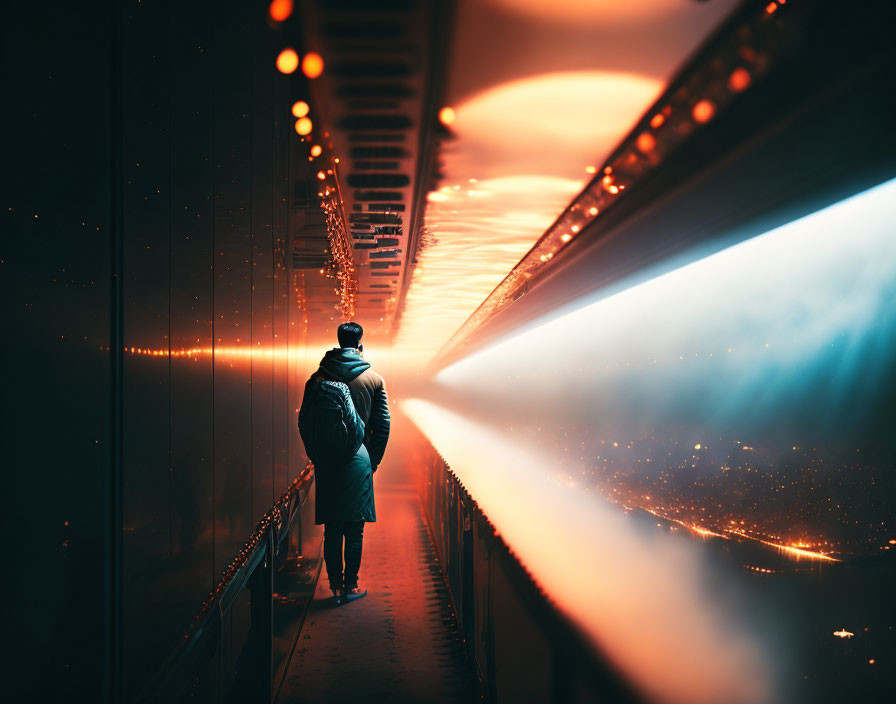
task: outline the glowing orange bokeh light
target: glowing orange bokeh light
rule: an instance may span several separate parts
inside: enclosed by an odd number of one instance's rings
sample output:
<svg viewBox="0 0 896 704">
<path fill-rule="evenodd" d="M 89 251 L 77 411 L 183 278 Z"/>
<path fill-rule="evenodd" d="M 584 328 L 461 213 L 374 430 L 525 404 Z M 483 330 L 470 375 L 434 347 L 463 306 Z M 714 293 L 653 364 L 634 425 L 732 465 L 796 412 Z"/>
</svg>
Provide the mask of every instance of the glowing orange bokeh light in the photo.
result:
<svg viewBox="0 0 896 704">
<path fill-rule="evenodd" d="M 269 7 L 269 14 L 272 19 L 279 22 L 285 21 L 293 12 L 294 6 L 293 0 L 272 0 Z"/>
<path fill-rule="evenodd" d="M 664 115 L 661 113 L 657 113 L 651 118 L 650 123 L 651 127 L 655 129 L 659 127 L 664 123 L 665 119 Z"/>
<path fill-rule="evenodd" d="M 739 92 L 748 87 L 751 81 L 751 77 L 748 71 L 744 67 L 739 67 L 732 72 L 729 78 L 728 85 L 729 89 L 734 92 Z"/>
<path fill-rule="evenodd" d="M 307 102 L 301 100 L 294 103 L 291 110 L 293 116 L 297 118 L 301 118 L 307 116 L 310 110 L 310 107 Z"/>
<path fill-rule="evenodd" d="M 281 73 L 288 74 L 295 72 L 299 64 L 299 59 L 298 55 L 294 49 L 290 47 L 287 47 L 280 52 L 276 60 L 276 67 Z"/>
<path fill-rule="evenodd" d="M 456 116 L 455 110 L 451 107 L 446 106 L 441 109 L 438 116 L 440 123 L 446 126 L 449 126 L 455 122 Z"/>
<path fill-rule="evenodd" d="M 312 131 L 313 125 L 311 120 L 307 117 L 303 117 L 296 121 L 295 125 L 295 129 L 298 134 L 303 136 L 308 135 Z"/>
<path fill-rule="evenodd" d="M 715 113 L 715 106 L 710 100 L 703 99 L 695 104 L 692 110 L 692 115 L 695 121 L 699 123 L 705 123 L 712 119 Z"/>
<path fill-rule="evenodd" d="M 302 71 L 307 78 L 314 79 L 320 76 L 324 70 L 324 62 L 321 56 L 315 52 L 309 52 L 304 57 L 302 61 Z"/>
<path fill-rule="evenodd" d="M 310 150 L 310 153 L 312 157 L 316 157 L 320 155 L 322 152 L 322 147 L 319 145 L 313 145 Z"/>
<path fill-rule="evenodd" d="M 648 132 L 642 132 L 636 140 L 636 147 L 643 153 L 651 152 L 655 147 L 656 141 L 653 135 Z"/>
</svg>

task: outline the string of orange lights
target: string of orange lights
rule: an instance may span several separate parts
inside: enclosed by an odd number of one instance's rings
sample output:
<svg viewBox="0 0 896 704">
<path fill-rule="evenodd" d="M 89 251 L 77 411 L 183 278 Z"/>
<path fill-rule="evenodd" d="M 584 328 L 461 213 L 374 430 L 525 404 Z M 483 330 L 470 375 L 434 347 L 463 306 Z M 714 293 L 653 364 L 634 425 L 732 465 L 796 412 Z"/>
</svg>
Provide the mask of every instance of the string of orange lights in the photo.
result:
<svg viewBox="0 0 896 704">
<path fill-rule="evenodd" d="M 344 320 L 354 316 L 358 285 L 342 197 L 335 168 L 340 160 L 328 151 L 334 146 L 328 141 L 329 133 L 323 132 L 324 141 L 316 142 L 311 137 L 315 127 L 310 115 L 311 107 L 306 100 L 298 100 L 291 106 L 291 114 L 296 120 L 294 127 L 297 134 L 305 141 L 310 143 L 309 162 L 319 158 L 333 165 L 318 171 L 317 176 L 321 183 L 318 195 L 321 199 L 320 205 L 325 214 L 331 261 L 320 273 L 335 279 L 337 283 L 335 291 L 340 300 L 339 308 Z M 277 70 L 287 76 L 300 69 L 306 80 L 318 79 L 324 72 L 325 64 L 321 55 L 311 50 L 302 56 L 292 47 L 288 46 L 280 51 L 275 62 Z M 269 17 L 276 23 L 283 23 L 293 15 L 294 5 L 292 0 L 273 0 L 269 6 Z M 327 154 L 321 144 L 327 144 Z"/>
</svg>

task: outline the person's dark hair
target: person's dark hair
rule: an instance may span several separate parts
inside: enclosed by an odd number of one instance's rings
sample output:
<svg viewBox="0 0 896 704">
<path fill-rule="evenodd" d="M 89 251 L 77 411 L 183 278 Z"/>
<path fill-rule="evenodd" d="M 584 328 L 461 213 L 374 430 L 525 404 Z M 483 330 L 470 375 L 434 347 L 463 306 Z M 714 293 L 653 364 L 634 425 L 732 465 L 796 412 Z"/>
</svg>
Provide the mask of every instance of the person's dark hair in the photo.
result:
<svg viewBox="0 0 896 704">
<path fill-rule="evenodd" d="M 358 323 L 352 322 L 347 322 L 339 325 L 337 329 L 337 336 L 340 347 L 347 348 L 357 348 L 363 335 L 363 328 Z"/>
</svg>

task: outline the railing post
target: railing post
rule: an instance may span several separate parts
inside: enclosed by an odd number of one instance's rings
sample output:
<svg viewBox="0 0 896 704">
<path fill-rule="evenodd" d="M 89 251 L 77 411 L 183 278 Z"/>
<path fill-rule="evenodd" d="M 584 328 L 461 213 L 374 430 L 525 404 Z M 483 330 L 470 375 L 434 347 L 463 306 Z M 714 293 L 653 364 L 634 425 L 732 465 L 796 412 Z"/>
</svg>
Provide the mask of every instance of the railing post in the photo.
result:
<svg viewBox="0 0 896 704">
<path fill-rule="evenodd" d="M 268 530 L 265 537 L 265 555 L 263 561 L 256 569 L 252 582 L 251 605 L 251 628 L 257 654 L 256 660 L 258 671 L 258 693 L 257 702 L 265 704 L 270 704 L 273 697 L 273 587 L 274 563 L 274 530 Z"/>
</svg>

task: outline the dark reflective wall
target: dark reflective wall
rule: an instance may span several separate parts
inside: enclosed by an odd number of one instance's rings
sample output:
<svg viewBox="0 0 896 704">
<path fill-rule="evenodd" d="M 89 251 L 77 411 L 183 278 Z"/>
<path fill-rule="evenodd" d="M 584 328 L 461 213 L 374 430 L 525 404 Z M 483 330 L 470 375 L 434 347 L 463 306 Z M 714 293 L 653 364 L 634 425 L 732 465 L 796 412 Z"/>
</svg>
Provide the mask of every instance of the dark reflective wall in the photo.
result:
<svg viewBox="0 0 896 704">
<path fill-rule="evenodd" d="M 2 236 L 0 240 L 0 267 L 4 301 L 3 456 L 2 518 L 4 537 L 2 692 L 5 701 L 50 700 L 61 694 L 79 693 L 85 701 L 101 701 L 104 635 L 105 477 L 109 464 L 110 213 L 109 138 L 110 30 L 105 7 L 60 4 L 52 14 L 22 5 L 4 8 L 2 52 L 3 100 Z"/>
<path fill-rule="evenodd" d="M 126 87 L 124 98 L 125 261 L 124 266 L 125 346 L 151 351 L 125 356 L 125 539 L 123 585 L 124 688 L 126 696 L 146 681 L 201 601 L 239 551 L 256 524 L 301 465 L 300 446 L 283 430 L 294 422 L 285 403 L 288 383 L 285 338 L 289 309 L 285 285 L 289 278 L 285 257 L 286 219 L 276 206 L 283 201 L 290 163 L 277 152 L 289 150 L 289 122 L 275 120 L 279 113 L 288 118 L 288 92 L 272 64 L 277 38 L 253 4 L 235 2 L 229 11 L 202 12 L 172 3 L 135 6 L 124 24 Z"/>
<path fill-rule="evenodd" d="M 7 362 L 5 526 L 14 547 L 5 602 L 14 647 L 8 660 L 12 698 L 49 699 L 63 693 L 80 701 L 102 701 L 102 683 L 119 679 L 102 656 L 119 632 L 122 699 L 132 701 L 182 637 L 193 615 L 261 518 L 306 463 L 294 421 L 306 375 L 304 325 L 295 326 L 297 297 L 287 255 L 296 138 L 289 115 L 293 85 L 273 68 L 283 37 L 266 23 L 265 4 L 232 2 L 222 6 L 133 1 L 120 6 L 72 9 L 60 3 L 6 25 L 4 76 L 17 98 L 6 149 L 15 167 L 5 169 L 2 254 L 8 331 Z M 318 532 L 310 525 L 301 537 L 311 551 Z M 119 621 L 110 588 L 121 597 Z M 120 563 L 112 538 L 121 531 Z M 111 276 L 119 251 L 121 276 Z M 119 55 L 120 83 L 112 74 Z M 120 414 L 114 391 L 120 380 Z"/>
</svg>

